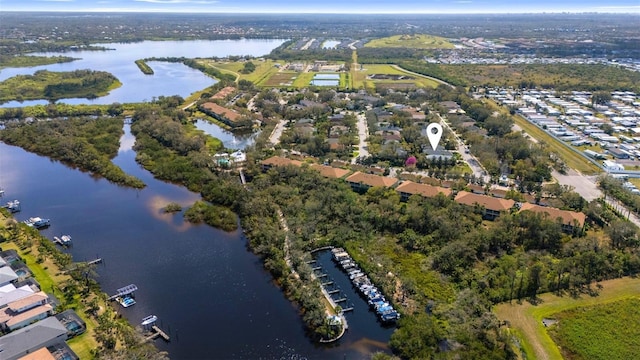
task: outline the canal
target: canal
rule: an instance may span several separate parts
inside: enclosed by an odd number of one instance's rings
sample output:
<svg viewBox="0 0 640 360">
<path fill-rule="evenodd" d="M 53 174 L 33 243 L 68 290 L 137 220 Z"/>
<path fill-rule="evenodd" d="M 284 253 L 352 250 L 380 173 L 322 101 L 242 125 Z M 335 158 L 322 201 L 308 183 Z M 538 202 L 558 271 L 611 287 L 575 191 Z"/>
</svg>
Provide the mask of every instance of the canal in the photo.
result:
<svg viewBox="0 0 640 360">
<path fill-rule="evenodd" d="M 70 251 L 76 260 L 91 260 L 97 256 L 105 259 L 104 264 L 97 267 L 98 279 L 104 291 L 111 294 L 118 288 L 133 283 L 139 287 L 136 305 L 126 309 L 117 309 L 135 326 L 147 315 L 156 314 L 162 328 L 171 333 L 171 343 L 155 342 L 159 348 L 168 351 L 172 359 L 368 359 L 374 351 L 384 350 L 392 330 L 381 327 L 362 299 L 352 295 L 356 308 L 348 317 L 350 328 L 340 342 L 323 346 L 311 342 L 306 335 L 298 311 L 273 283 L 272 278 L 263 268 L 261 261 L 247 249 L 247 242 L 240 230 L 229 233 L 203 225 L 191 225 L 182 221 L 182 213 L 165 214 L 160 210 L 169 202 L 176 202 L 186 206 L 201 198 L 183 187 L 157 180 L 135 162 L 134 139 L 126 125 L 120 151 L 114 162 L 127 172 L 140 178 L 148 185 L 145 189 L 137 190 L 121 187 L 44 157 L 29 153 L 19 148 L 0 143 L 0 185 L 6 189 L 5 201 L 20 199 L 23 211 L 15 215 L 18 220 L 39 216 L 51 219 L 52 225 L 41 232 L 49 238 L 66 234 L 73 236 L 74 244 Z"/>
</svg>

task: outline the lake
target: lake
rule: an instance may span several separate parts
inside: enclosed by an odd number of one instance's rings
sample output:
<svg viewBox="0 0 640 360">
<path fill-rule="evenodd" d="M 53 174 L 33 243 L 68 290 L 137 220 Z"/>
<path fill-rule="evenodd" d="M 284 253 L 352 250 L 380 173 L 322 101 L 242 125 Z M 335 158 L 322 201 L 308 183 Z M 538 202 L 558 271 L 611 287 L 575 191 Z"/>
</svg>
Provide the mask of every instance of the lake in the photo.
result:
<svg viewBox="0 0 640 360">
<path fill-rule="evenodd" d="M 240 230 L 229 233 L 203 225 L 191 225 L 183 221 L 182 214 L 165 214 L 160 209 L 170 201 L 188 206 L 201 197 L 183 187 L 157 180 L 135 162 L 134 139 L 126 125 L 120 151 L 114 162 L 127 172 L 140 178 L 148 185 L 145 189 L 137 190 L 121 187 L 44 157 L 29 153 L 19 148 L 0 143 L 0 185 L 7 191 L 2 201 L 21 200 L 22 212 L 15 215 L 19 221 L 35 216 L 50 218 L 53 225 L 41 232 L 49 238 L 67 233 L 73 237 L 74 245 L 69 251 L 77 261 L 104 258 L 104 264 L 97 267 L 102 290 L 112 295 L 116 289 L 131 284 L 137 284 L 136 305 L 118 311 L 136 326 L 148 314 L 158 315 L 158 325 L 173 336 L 170 343 L 154 342 L 160 349 L 168 351 L 172 359 L 368 359 L 373 352 L 385 349 L 393 329 L 381 327 L 365 302 L 349 289 L 348 279 L 324 257 L 319 257 L 333 278 L 339 282 L 355 306 L 355 312 L 346 313 L 350 328 L 338 343 L 326 345 L 315 344 L 306 336 L 298 310 L 286 299 L 258 258 L 247 249 L 247 241 Z"/>
<path fill-rule="evenodd" d="M 272 49 L 282 44 L 285 40 L 244 39 L 242 40 L 217 40 L 171 41 L 147 41 L 136 43 L 118 43 L 94 44 L 114 50 L 98 51 L 73 51 L 62 53 L 38 53 L 32 55 L 57 56 L 62 55 L 81 59 L 72 62 L 25 68 L 7 68 L 0 70 L 0 81 L 19 75 L 31 75 L 40 69 L 59 72 L 86 69 L 105 71 L 115 75 L 123 85 L 111 91 L 108 95 L 91 100 L 79 98 L 59 100 L 61 102 L 71 104 L 101 104 L 142 102 L 151 101 L 154 97 L 178 95 L 184 97 L 214 84 L 218 81 L 198 71 L 179 63 L 157 62 L 147 62 L 154 71 L 153 75 L 144 75 L 134 62 L 139 59 L 154 57 L 180 57 L 197 58 L 251 55 L 257 57 L 270 53 Z M 0 107 L 20 107 L 48 103 L 45 99 L 21 102 L 11 101 L 0 105 Z"/>
<path fill-rule="evenodd" d="M 221 140 L 225 148 L 237 150 L 242 150 L 255 142 L 255 138 L 260 134 L 251 130 L 245 130 L 241 132 L 236 131 L 232 132 L 224 129 L 217 125 L 202 119 L 197 119 L 195 123 L 196 128 L 211 136 Z"/>
</svg>

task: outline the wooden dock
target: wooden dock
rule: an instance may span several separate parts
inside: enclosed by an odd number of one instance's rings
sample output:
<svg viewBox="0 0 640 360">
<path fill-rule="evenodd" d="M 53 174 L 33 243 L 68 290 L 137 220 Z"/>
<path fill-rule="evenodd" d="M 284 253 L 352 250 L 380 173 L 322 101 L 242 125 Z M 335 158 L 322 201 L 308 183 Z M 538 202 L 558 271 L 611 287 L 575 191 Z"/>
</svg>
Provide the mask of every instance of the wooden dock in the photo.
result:
<svg viewBox="0 0 640 360">
<path fill-rule="evenodd" d="M 103 259 L 101 258 L 97 258 L 91 261 L 87 262 L 87 265 L 90 265 L 102 263 Z"/>
<path fill-rule="evenodd" d="M 116 294 L 108 298 L 111 302 L 112 301 L 119 297 L 123 297 L 124 296 L 129 295 L 138 290 L 137 286 L 135 284 L 131 284 L 127 286 L 119 289 L 118 289 Z"/>
<path fill-rule="evenodd" d="M 165 341 L 169 342 L 171 337 L 162 330 L 155 325 L 152 326 L 153 333 L 146 338 L 147 341 L 156 339 L 158 337 L 162 337 Z"/>
</svg>

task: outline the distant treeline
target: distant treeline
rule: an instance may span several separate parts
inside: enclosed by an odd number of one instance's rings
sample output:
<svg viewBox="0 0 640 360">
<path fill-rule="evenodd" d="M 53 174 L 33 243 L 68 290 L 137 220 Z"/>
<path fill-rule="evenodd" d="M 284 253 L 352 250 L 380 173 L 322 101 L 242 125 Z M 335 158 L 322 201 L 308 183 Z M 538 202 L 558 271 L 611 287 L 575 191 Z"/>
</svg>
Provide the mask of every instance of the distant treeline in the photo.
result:
<svg viewBox="0 0 640 360">
<path fill-rule="evenodd" d="M 52 57 L 42 56 L 16 56 L 12 55 L 0 54 L 0 68 L 9 67 L 25 67 L 38 66 L 58 63 L 71 62 L 77 59 L 75 58 L 64 56 L 56 56 Z"/>
<path fill-rule="evenodd" d="M 272 51 L 267 57 L 276 60 L 282 60 L 295 62 L 296 61 L 314 61 L 318 60 L 335 61 L 349 63 L 352 61 L 352 50 L 343 48 L 331 49 L 318 49 L 294 50 L 290 48 L 294 41 L 288 41 L 283 44 Z"/>
<path fill-rule="evenodd" d="M 424 57 L 426 51 L 423 49 L 401 48 L 384 48 L 364 47 L 357 50 L 358 60 L 359 63 L 368 64 L 396 64 L 402 61 L 412 60 L 418 60 Z"/>
</svg>

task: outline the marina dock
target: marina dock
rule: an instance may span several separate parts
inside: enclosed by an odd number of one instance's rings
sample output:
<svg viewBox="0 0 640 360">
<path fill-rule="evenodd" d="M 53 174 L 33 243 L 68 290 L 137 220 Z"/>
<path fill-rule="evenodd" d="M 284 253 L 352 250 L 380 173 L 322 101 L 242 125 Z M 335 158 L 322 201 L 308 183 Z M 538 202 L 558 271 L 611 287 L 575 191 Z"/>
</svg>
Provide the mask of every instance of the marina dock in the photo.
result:
<svg viewBox="0 0 640 360">
<path fill-rule="evenodd" d="M 341 248 L 335 248 L 331 250 L 333 259 L 349 277 L 352 283 L 353 287 L 359 291 L 362 297 L 366 299 L 368 304 L 377 315 L 380 321 L 384 323 L 392 323 L 398 320 L 401 315 L 391 304 L 363 271 L 359 267 L 347 252 Z M 347 300 L 341 298 L 333 301 L 337 303 Z M 343 312 L 348 310 L 343 308 Z"/>
</svg>

